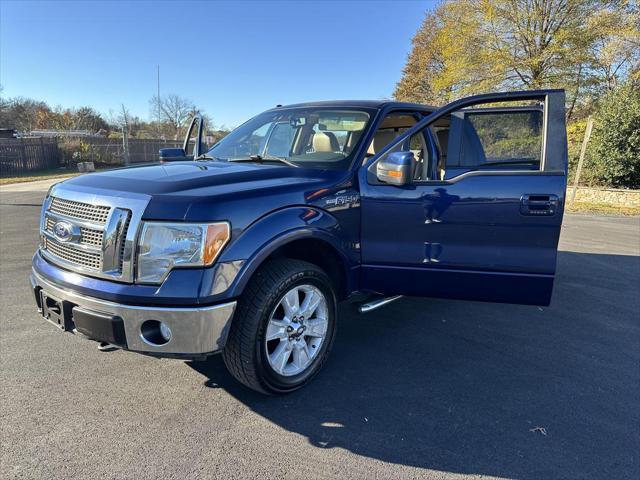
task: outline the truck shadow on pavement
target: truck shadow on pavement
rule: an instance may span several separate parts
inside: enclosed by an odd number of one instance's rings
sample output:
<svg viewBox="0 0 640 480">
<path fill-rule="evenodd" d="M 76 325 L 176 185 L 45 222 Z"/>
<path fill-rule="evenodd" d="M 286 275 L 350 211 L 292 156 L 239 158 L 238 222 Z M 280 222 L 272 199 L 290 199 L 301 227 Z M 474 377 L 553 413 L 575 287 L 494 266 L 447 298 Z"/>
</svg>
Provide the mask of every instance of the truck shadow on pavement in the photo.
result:
<svg viewBox="0 0 640 480">
<path fill-rule="evenodd" d="M 311 444 L 321 449 L 342 448 L 355 454 L 387 462 L 454 473 L 491 475 L 527 479 L 550 478 L 637 478 L 640 467 L 637 462 L 640 385 L 639 312 L 640 257 L 560 252 L 555 290 L 551 308 L 407 298 L 364 316 L 356 313 L 353 305 L 341 305 L 339 330 L 331 357 L 318 377 L 303 389 L 288 396 L 266 397 L 242 388 L 227 372 L 220 356 L 189 365 L 206 377 L 206 386 L 223 388 L 260 415 L 287 430 L 305 436 Z"/>
</svg>

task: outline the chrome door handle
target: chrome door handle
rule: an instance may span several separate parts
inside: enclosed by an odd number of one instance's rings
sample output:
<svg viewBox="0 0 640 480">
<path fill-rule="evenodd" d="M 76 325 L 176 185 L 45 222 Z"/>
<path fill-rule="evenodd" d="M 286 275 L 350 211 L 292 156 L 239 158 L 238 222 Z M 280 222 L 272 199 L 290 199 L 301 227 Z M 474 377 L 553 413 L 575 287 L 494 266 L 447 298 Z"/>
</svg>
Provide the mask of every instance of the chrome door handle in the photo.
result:
<svg viewBox="0 0 640 480">
<path fill-rule="evenodd" d="M 524 215 L 533 216 L 551 216 L 556 213 L 559 201 L 557 195 L 549 194 L 526 194 L 521 197 L 520 204 L 520 213 Z"/>
</svg>

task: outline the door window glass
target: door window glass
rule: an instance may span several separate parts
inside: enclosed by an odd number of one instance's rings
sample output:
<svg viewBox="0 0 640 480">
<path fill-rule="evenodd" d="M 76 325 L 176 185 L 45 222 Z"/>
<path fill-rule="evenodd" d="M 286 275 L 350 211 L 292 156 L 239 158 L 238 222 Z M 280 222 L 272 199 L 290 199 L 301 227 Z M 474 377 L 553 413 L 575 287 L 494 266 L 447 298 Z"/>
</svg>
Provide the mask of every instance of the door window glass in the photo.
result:
<svg viewBox="0 0 640 480">
<path fill-rule="evenodd" d="M 540 166 L 542 150 L 542 131 L 543 119 L 542 112 L 538 110 L 531 111 L 474 112 L 464 112 L 461 116 L 455 115 L 451 118 L 460 123 L 462 137 L 459 161 L 459 166 L 482 169 L 500 168 L 533 169 L 538 170 Z"/>
<path fill-rule="evenodd" d="M 551 147 L 555 149 L 550 161 L 561 162 L 562 145 L 557 135 L 551 135 L 552 147 L 545 143 L 546 120 L 540 99 L 533 100 L 525 99 L 521 101 L 509 99 L 493 101 L 490 106 L 467 107 L 437 116 L 423 128 L 426 144 L 423 148 L 423 161 L 427 168 L 418 166 L 414 171 L 413 181 L 445 181 L 472 171 L 495 171 L 499 172 L 520 171 L 539 171 L 549 166 L 543 164 L 544 153 L 543 148 L 548 152 Z M 390 151 L 400 150 L 411 151 L 419 164 L 421 159 L 417 155 L 419 143 L 415 135 L 411 139 L 403 138 L 403 142 L 395 144 L 395 148 Z M 369 167 L 369 179 L 376 183 L 376 162 Z M 378 161 L 384 161 L 387 155 L 383 155 Z M 560 128 L 565 125 L 559 122 Z M 502 103 L 502 107 L 494 106 Z M 434 158 L 428 157 L 434 153 Z"/>
<path fill-rule="evenodd" d="M 413 177 L 415 181 L 429 180 L 429 177 L 431 169 L 431 157 L 423 132 L 418 132 L 410 137 L 409 142 L 408 149 L 413 153 L 415 161 L 415 165 Z"/>
</svg>

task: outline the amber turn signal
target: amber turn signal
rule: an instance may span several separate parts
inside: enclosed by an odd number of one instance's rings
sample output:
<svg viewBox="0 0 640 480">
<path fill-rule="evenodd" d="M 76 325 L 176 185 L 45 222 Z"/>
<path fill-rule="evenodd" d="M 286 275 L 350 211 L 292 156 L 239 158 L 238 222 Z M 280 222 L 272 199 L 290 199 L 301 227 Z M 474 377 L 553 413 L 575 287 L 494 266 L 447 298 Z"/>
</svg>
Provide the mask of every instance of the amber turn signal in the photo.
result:
<svg viewBox="0 0 640 480">
<path fill-rule="evenodd" d="M 228 242 L 230 238 L 230 228 L 228 223 L 217 223 L 208 225 L 207 228 L 203 260 L 205 265 L 211 265 Z"/>
</svg>

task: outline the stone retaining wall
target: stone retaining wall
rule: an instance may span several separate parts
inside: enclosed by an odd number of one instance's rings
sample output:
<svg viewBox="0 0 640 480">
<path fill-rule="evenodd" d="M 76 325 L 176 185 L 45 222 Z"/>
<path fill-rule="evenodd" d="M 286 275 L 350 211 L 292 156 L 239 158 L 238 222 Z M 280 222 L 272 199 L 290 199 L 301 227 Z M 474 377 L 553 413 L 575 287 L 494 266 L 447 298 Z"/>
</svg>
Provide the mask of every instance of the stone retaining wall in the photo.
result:
<svg viewBox="0 0 640 480">
<path fill-rule="evenodd" d="M 601 188 L 578 187 L 575 199 L 576 202 L 588 202 L 606 204 L 620 206 L 633 206 L 640 207 L 640 190 L 611 189 Z M 573 187 L 568 185 L 567 192 L 567 200 L 570 201 L 573 191 Z"/>
</svg>

